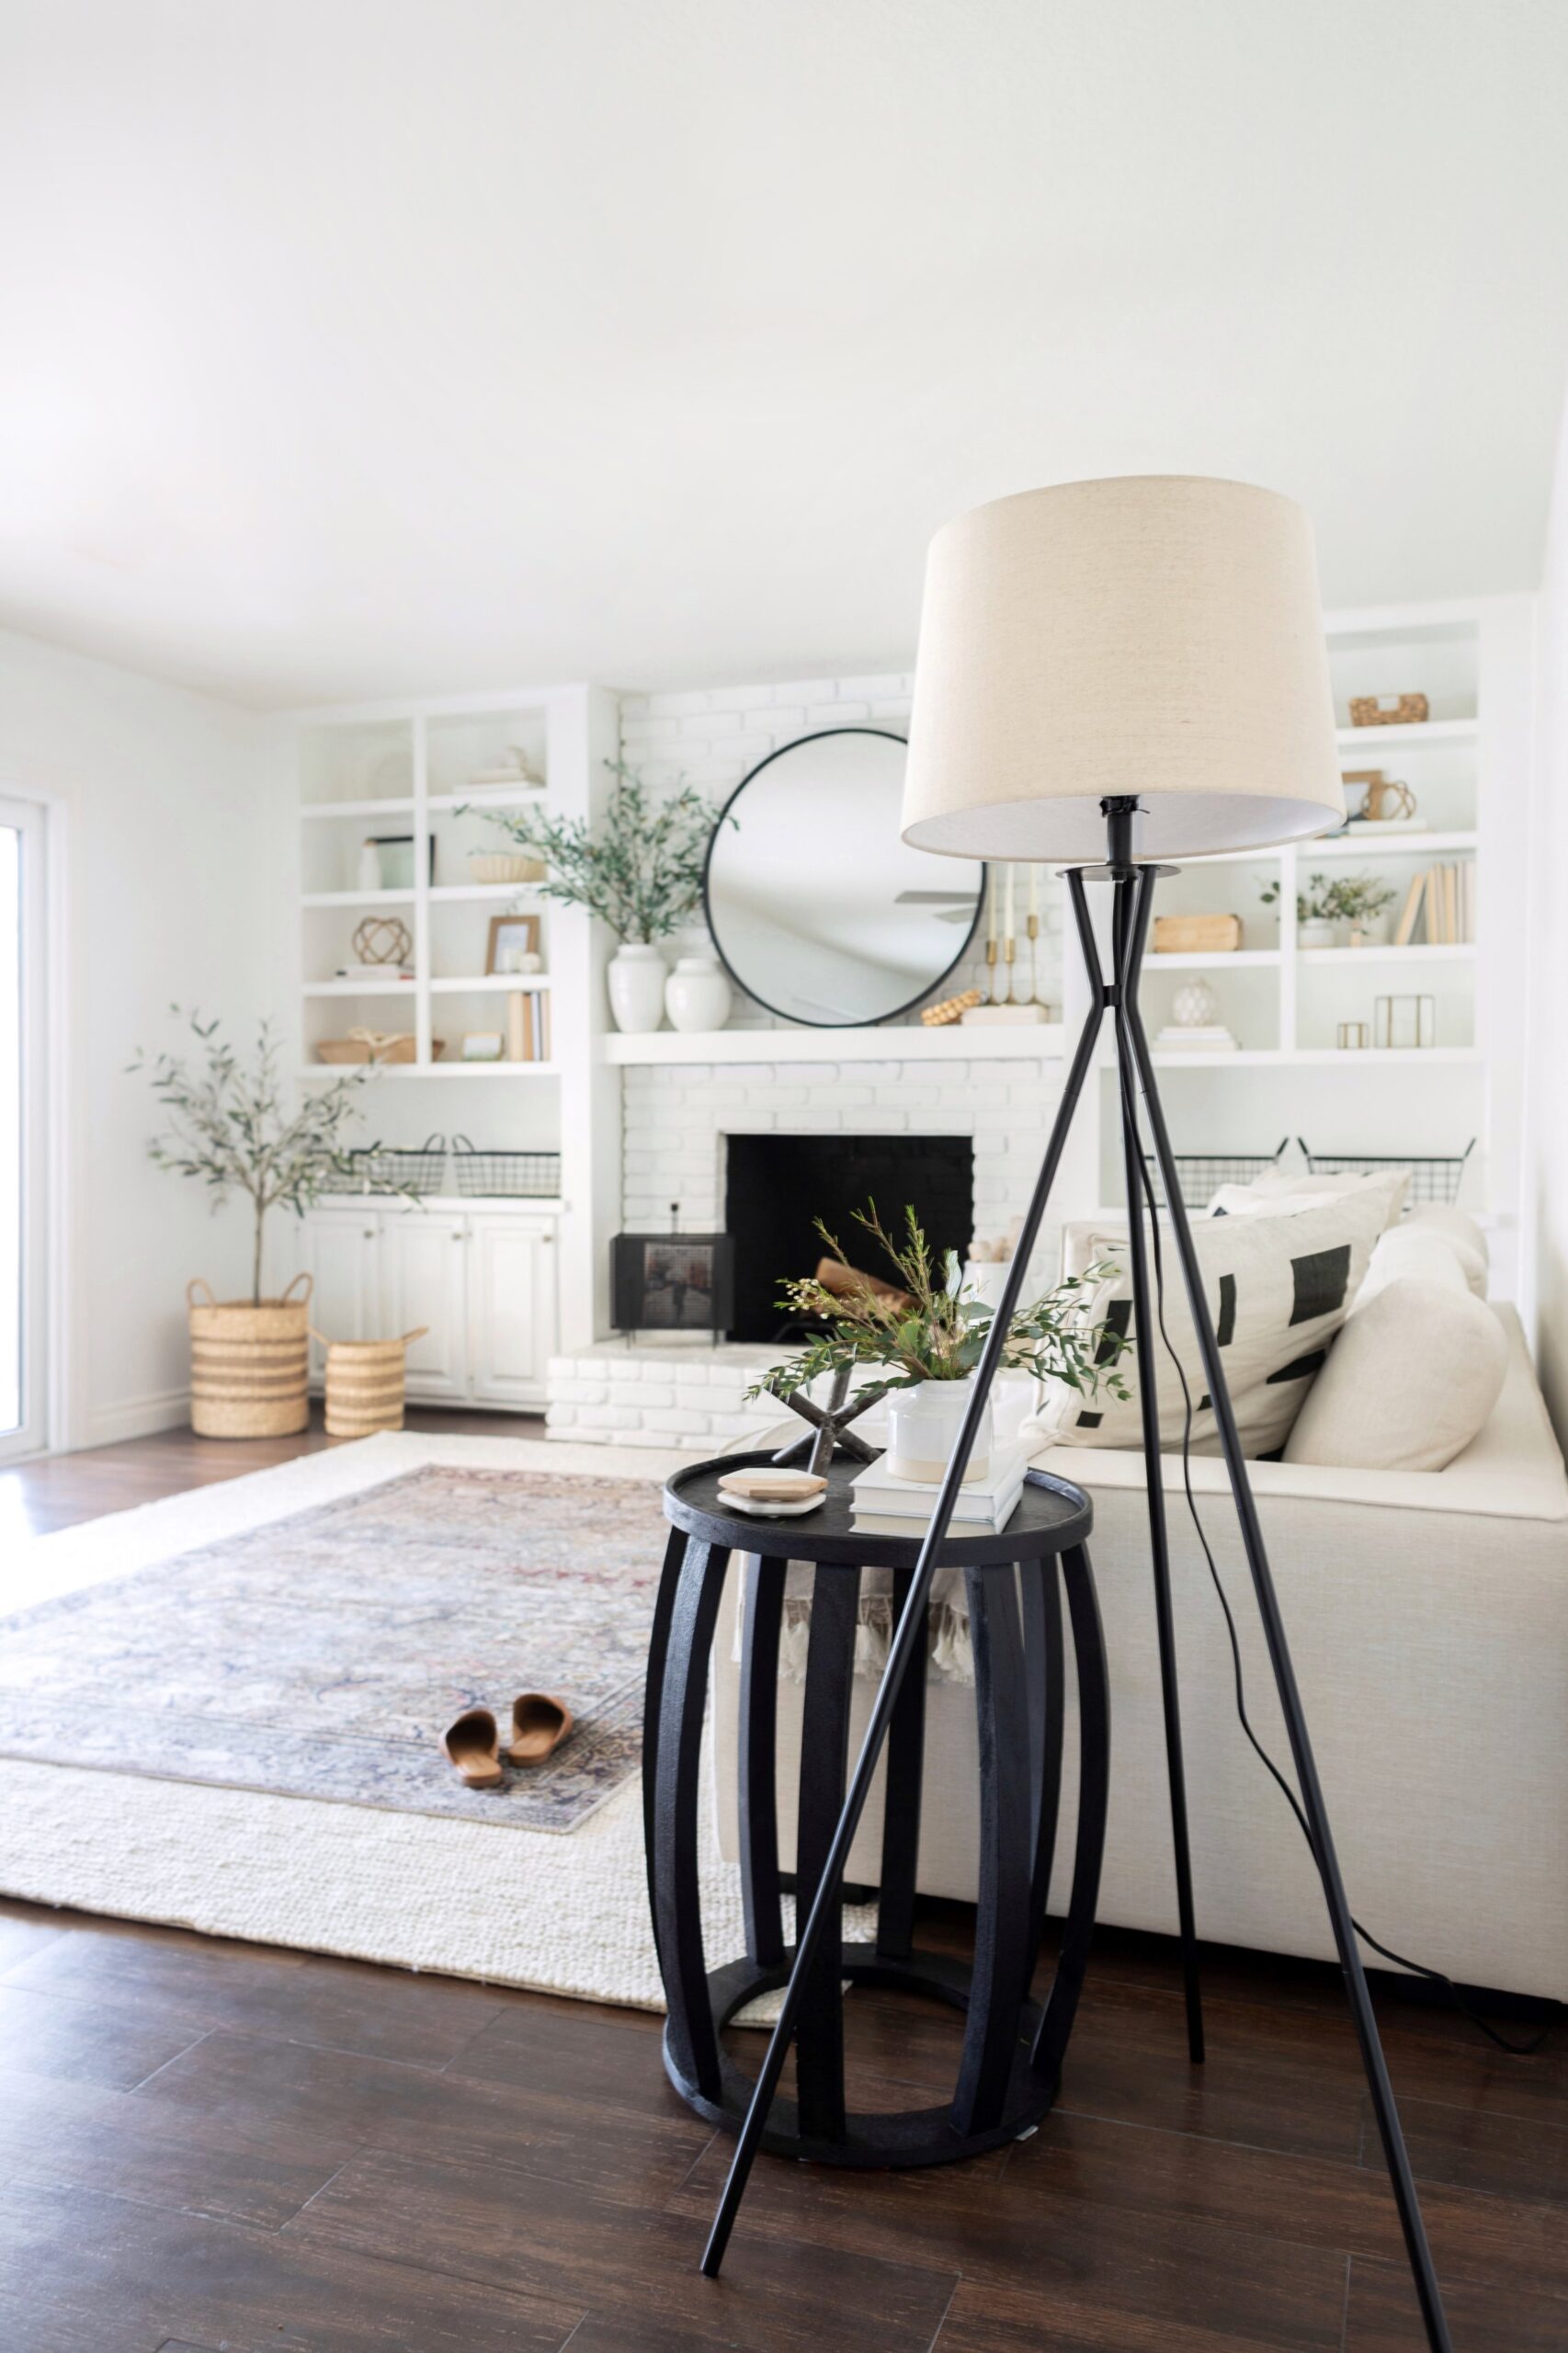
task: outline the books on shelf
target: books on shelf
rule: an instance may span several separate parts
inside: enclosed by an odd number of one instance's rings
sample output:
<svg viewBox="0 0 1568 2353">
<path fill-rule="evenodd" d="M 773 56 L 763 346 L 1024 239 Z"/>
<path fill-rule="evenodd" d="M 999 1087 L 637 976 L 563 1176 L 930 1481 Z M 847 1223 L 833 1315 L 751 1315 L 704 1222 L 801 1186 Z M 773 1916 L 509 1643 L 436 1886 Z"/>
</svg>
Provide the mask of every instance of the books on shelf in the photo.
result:
<svg viewBox="0 0 1568 2353">
<path fill-rule="evenodd" d="M 850 1482 L 853 1528 L 872 1532 L 915 1535 L 930 1523 L 939 1491 L 938 1484 L 897 1478 L 885 1469 L 885 1456 L 863 1467 Z M 1029 1449 L 1018 1444 L 994 1450 L 985 1478 L 965 1483 L 960 1490 L 950 1524 L 955 1534 L 1001 1533 L 1020 1500 Z"/>
<path fill-rule="evenodd" d="M 362 983 L 379 983 L 394 980 L 411 983 L 416 977 L 412 967 L 387 963 L 367 964 L 350 962 L 335 966 L 334 977 L 341 981 L 351 981 Z"/>
<path fill-rule="evenodd" d="M 1157 1051 L 1182 1051 L 1209 1052 L 1239 1051 L 1239 1039 L 1222 1024 L 1182 1026 L 1172 1024 L 1162 1028 L 1153 1041 Z"/>
<path fill-rule="evenodd" d="M 515 991 L 507 995 L 506 1059 L 514 1063 L 549 1062 L 551 1053 L 549 995 L 540 992 Z"/>
<path fill-rule="evenodd" d="M 1412 945 L 1447 946 L 1473 944 L 1475 934 L 1475 861 L 1467 859 L 1460 864 L 1437 864 L 1417 874 L 1412 881 L 1394 932 L 1393 946 L 1402 948 Z"/>
</svg>

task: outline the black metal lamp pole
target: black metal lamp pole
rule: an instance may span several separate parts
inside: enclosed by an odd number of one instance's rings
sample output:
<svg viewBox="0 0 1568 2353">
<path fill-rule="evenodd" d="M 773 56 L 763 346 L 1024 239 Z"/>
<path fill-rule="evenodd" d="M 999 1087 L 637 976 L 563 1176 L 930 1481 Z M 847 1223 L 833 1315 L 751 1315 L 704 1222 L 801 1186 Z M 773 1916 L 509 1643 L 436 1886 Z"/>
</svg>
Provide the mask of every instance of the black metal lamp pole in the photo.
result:
<svg viewBox="0 0 1568 2353">
<path fill-rule="evenodd" d="M 828 1920 L 835 1916 L 849 1855 L 901 1688 L 917 1656 L 922 1654 L 932 1580 L 1077 1106 L 1091 1065 L 1103 1014 L 1114 1014 L 1129 1188 L 1130 1252 L 1190 2050 L 1195 2060 L 1203 2056 L 1173 1625 L 1156 1415 L 1135 1089 L 1142 1091 L 1150 1132 L 1317 1864 L 1431 2353 L 1452 2353 L 1450 2337 L 1353 1924 L 1137 999 L 1155 890 L 1162 870 L 1133 858 L 1134 799 L 1107 801 L 1108 864 L 1067 874 L 1077 934 L 1091 985 L 1090 1006 L 949 1467 L 944 1475 L 835 1835 L 804 1926 L 798 1927 L 795 1961 L 702 2258 L 704 2273 L 717 2277 L 795 2029 L 802 1995 Z M 1108 879 L 1116 887 L 1113 981 L 1104 980 L 1085 892 L 1085 878 Z M 1049 2008 L 1040 2029 L 1032 2063 L 1052 2081 L 1062 2060 Z M 1087 1951 L 1062 1958 L 1059 1984 L 1070 1962 L 1079 1975 Z"/>
</svg>

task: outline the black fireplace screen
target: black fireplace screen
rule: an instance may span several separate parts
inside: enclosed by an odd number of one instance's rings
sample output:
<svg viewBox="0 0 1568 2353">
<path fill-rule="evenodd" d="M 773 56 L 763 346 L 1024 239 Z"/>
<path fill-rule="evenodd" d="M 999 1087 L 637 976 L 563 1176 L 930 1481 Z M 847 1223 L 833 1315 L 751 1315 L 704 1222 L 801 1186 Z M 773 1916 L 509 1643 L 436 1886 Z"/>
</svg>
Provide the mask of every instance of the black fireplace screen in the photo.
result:
<svg viewBox="0 0 1568 2353">
<path fill-rule="evenodd" d="M 612 1240 L 612 1320 L 618 1331 L 707 1331 L 721 1336 L 730 1331 L 733 1312 L 733 1244 L 728 1234 L 622 1234 Z"/>
<path fill-rule="evenodd" d="M 893 1277 L 879 1248 L 854 1222 L 853 1212 L 873 1199 L 889 1232 L 902 1224 L 906 1203 L 912 1205 L 936 1251 L 966 1254 L 973 1233 L 973 1151 L 969 1137 L 893 1135 L 822 1136 L 767 1134 L 728 1137 L 725 1222 L 734 1245 L 733 1337 L 747 1341 L 773 1342 L 790 1332 L 790 1315 L 778 1303 L 782 1281 L 812 1274 L 825 1251 L 812 1222 L 820 1217 L 836 1236 L 850 1262 L 873 1276 Z"/>
</svg>

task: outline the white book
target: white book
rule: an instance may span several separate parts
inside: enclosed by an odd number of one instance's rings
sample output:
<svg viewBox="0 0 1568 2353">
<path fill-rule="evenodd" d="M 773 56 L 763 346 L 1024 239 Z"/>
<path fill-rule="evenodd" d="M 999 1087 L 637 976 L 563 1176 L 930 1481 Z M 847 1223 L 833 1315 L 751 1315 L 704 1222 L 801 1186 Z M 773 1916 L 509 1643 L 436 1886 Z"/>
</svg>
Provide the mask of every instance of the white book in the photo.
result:
<svg viewBox="0 0 1568 2353">
<path fill-rule="evenodd" d="M 852 1531 L 916 1538 L 929 1526 L 930 1512 L 922 1517 L 897 1514 L 884 1510 L 867 1511 L 857 1509 L 851 1514 Z M 1021 1484 L 983 1518 L 952 1519 L 949 1533 L 955 1539 L 1003 1532 L 1016 1511 L 1022 1491 Z"/>
<path fill-rule="evenodd" d="M 938 1483 L 909 1480 L 893 1476 L 886 1470 L 886 1455 L 858 1470 L 849 1483 L 856 1506 L 877 1509 L 913 1510 L 928 1514 L 938 1492 Z M 1028 1448 L 1017 1444 L 994 1450 L 986 1475 L 982 1479 L 966 1483 L 960 1491 L 959 1508 L 967 1517 L 983 1518 L 1020 1482 L 1028 1459 Z"/>
</svg>

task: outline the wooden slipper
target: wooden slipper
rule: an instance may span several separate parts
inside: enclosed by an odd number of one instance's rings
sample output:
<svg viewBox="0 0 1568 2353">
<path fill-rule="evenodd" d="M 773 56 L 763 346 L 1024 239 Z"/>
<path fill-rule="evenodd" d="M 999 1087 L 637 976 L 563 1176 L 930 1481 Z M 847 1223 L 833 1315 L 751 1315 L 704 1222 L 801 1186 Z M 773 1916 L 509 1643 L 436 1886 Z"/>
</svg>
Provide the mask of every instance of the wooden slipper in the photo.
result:
<svg viewBox="0 0 1568 2353">
<path fill-rule="evenodd" d="M 446 1754 L 468 1788 L 490 1789 L 501 1786 L 504 1778 L 498 1752 L 498 1728 L 494 1715 L 485 1708 L 474 1708 L 464 1712 L 449 1728 L 442 1742 Z"/>
<path fill-rule="evenodd" d="M 561 1700 L 541 1693 L 526 1693 L 514 1699 L 512 1734 L 507 1753 L 512 1763 L 524 1767 L 541 1764 L 571 1733 L 574 1720 L 571 1712 Z"/>
</svg>

